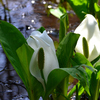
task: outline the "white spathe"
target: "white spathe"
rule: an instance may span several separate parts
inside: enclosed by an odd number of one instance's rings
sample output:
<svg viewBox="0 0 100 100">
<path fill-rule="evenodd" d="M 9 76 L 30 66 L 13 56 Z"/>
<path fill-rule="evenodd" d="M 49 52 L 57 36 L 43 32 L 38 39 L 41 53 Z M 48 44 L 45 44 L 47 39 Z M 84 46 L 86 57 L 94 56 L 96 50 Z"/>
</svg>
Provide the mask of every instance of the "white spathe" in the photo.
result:
<svg viewBox="0 0 100 100">
<path fill-rule="evenodd" d="M 87 14 L 86 17 L 76 29 L 74 33 L 80 34 L 80 36 L 75 49 L 77 53 L 78 52 L 83 54 L 83 51 L 82 38 L 85 37 L 87 41 L 89 48 L 89 55 L 88 60 L 91 61 L 93 60 L 100 55 L 100 32 L 97 21 L 96 20 L 93 15 L 89 14 Z"/>
<path fill-rule="evenodd" d="M 47 78 L 49 74 L 53 69 L 58 68 L 59 68 L 58 60 L 57 59 L 55 49 L 53 42 L 53 41 L 48 35 L 45 30 L 43 33 L 41 33 L 38 31 L 33 31 L 27 40 L 28 45 L 35 50 L 34 51 L 34 52 L 31 59 L 30 64 L 30 71 L 33 76 L 44 85 L 44 82 L 41 76 L 40 70 L 38 66 L 38 52 L 41 47 L 43 48 L 44 52 L 44 67 L 43 72 L 45 80 L 47 83 Z"/>
<path fill-rule="evenodd" d="M 60 0 L 56 0 L 57 3 L 60 3 Z"/>
</svg>

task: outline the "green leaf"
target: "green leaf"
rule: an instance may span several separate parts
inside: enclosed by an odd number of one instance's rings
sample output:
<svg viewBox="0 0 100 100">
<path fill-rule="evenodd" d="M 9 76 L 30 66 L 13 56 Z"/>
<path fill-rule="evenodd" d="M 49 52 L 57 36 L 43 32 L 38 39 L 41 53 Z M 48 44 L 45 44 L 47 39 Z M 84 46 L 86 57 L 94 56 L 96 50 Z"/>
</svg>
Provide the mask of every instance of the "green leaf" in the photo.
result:
<svg viewBox="0 0 100 100">
<path fill-rule="evenodd" d="M 91 62 L 92 66 L 93 65 L 100 59 L 100 55 L 92 61 Z"/>
<path fill-rule="evenodd" d="M 2 46 L 4 51 L 10 62 L 16 71 L 23 81 L 24 83 L 25 81 L 25 79 L 23 79 L 24 75 L 24 72 L 22 66 L 21 68 L 21 64 L 17 55 L 16 51 L 22 44 L 26 43 L 26 40 L 19 30 L 9 23 L 8 23 L 4 21 L 0 21 L 0 42 Z"/>
<path fill-rule="evenodd" d="M 41 88 L 40 90 L 37 88 L 35 88 L 40 86 L 42 87 L 40 83 L 38 82 L 37 81 L 31 74 L 30 76 L 29 68 L 29 64 L 31 57 L 33 53 L 33 50 L 26 44 L 26 40 L 20 31 L 15 27 L 9 23 L 8 23 L 4 21 L 0 21 L 0 42 L 2 46 L 4 51 L 10 62 L 16 71 L 17 73 L 20 77 L 25 85 L 29 95 L 30 100 L 35 100 L 38 99 L 41 95 L 40 96 L 41 92 Z M 37 83 L 32 83 L 35 82 Z M 16 51 L 17 49 L 17 53 Z M 35 96 L 35 99 L 34 98 Z"/>
<path fill-rule="evenodd" d="M 99 12 L 100 10 L 100 6 L 96 3 L 94 3 L 94 6 L 95 12 Z"/>
<path fill-rule="evenodd" d="M 23 78 L 26 80 L 25 85 L 27 90 L 29 94 L 30 100 L 35 100 L 39 99 L 40 96 L 43 96 L 44 90 L 43 92 L 43 88 L 40 82 L 37 81 L 36 78 L 33 77 L 30 72 L 29 67 L 30 61 L 34 50 L 29 46 L 27 44 L 23 44 L 20 48 L 17 49 L 17 54 L 19 58 L 21 64 L 24 71 L 25 76 Z"/>
<path fill-rule="evenodd" d="M 93 15 L 94 17 L 95 15 L 95 13 L 94 4 L 96 0 L 88 0 L 88 7 L 89 13 Z"/>
<path fill-rule="evenodd" d="M 73 66 L 78 65 L 84 64 L 92 67 L 94 66 L 87 60 L 85 56 L 80 53 L 74 53 L 76 54 L 72 56 L 74 57 L 71 58 L 71 61 Z"/>
<path fill-rule="evenodd" d="M 26 44 L 24 44 L 16 50 L 16 52 L 18 56 L 19 60 L 21 64 L 22 69 L 23 67 L 24 73 L 25 74 L 27 75 L 25 76 L 26 77 L 30 74 L 29 70 L 29 66 L 32 55 L 34 51 L 30 46 L 27 45 L 29 44 L 24 43 Z M 24 79 L 28 80 L 27 79 L 27 78 Z M 24 78 L 24 77 L 23 77 L 23 78 Z"/>
<path fill-rule="evenodd" d="M 78 65 L 78 67 L 80 67 L 80 69 L 79 69 L 81 73 L 84 73 L 85 76 L 84 77 L 86 76 L 85 81 L 86 81 L 86 83 L 83 83 L 83 81 L 80 81 L 81 86 L 82 85 L 86 91 L 90 95 L 90 92 L 89 92 L 89 79 L 88 79 L 88 74 L 85 69 L 87 67 L 89 68 L 88 70 L 92 73 L 92 71 L 94 71 L 94 69 L 88 66 L 85 65 L 80 65 L 80 66 Z M 83 66 L 83 67 L 80 67 L 80 66 Z M 76 65 L 75 67 L 77 67 Z M 84 67 L 85 67 L 85 68 Z M 82 68 L 83 68 L 83 69 Z M 84 69 L 84 70 L 83 70 Z"/>
<path fill-rule="evenodd" d="M 68 14 L 67 13 L 63 14 L 60 18 L 60 24 L 59 37 L 59 42 L 61 42 L 67 33 L 67 30 L 69 27 Z"/>
<path fill-rule="evenodd" d="M 100 28 L 100 6 L 96 3 L 94 3 L 94 7 L 96 15 L 94 16 L 96 16 L 98 20 L 99 30 Z"/>
<path fill-rule="evenodd" d="M 98 100 L 99 94 L 100 80 L 100 79 L 99 80 L 97 76 L 98 74 L 100 78 L 100 71 L 99 71 L 97 75 L 97 72 L 93 72 L 91 77 L 90 86 L 90 94 L 91 92 L 90 100 Z"/>
<path fill-rule="evenodd" d="M 66 10 L 62 7 L 60 7 L 56 9 L 50 9 L 50 13 L 56 17 L 60 19 L 61 16 L 65 13 L 66 13 Z"/>
<path fill-rule="evenodd" d="M 95 16 L 97 11 L 98 11 L 98 7 L 100 7 L 96 5 L 98 5 L 97 2 L 98 4 L 98 0 L 88 0 L 88 7 L 89 13 L 93 15 L 94 16 Z"/>
<path fill-rule="evenodd" d="M 93 71 L 95 71 L 94 67 L 93 66 L 85 57 L 85 56 L 80 53 L 75 53 L 75 55 L 71 58 L 71 62 L 72 66 L 81 65 L 79 66 L 84 66 L 87 74 L 88 74 L 88 77 L 87 77 L 89 81 L 89 82 L 84 89 L 85 89 L 89 96 L 90 94 L 89 87 L 91 76 Z"/>
<path fill-rule="evenodd" d="M 97 71 L 100 71 L 100 62 L 97 62 L 94 67 L 95 69 L 96 67 Z"/>
<path fill-rule="evenodd" d="M 44 32 L 45 28 L 43 27 L 40 27 L 40 28 L 36 30 L 39 31 L 42 33 Z"/>
<path fill-rule="evenodd" d="M 80 19 L 81 20 L 83 20 L 85 15 L 88 14 L 92 14 L 94 17 L 96 14 L 96 10 L 98 10 L 98 7 L 94 5 L 98 3 L 98 0 L 66 0 L 70 5 L 75 12 L 76 14 Z M 98 15 L 97 14 L 97 16 L 98 16 Z"/>
<path fill-rule="evenodd" d="M 72 57 L 74 49 L 76 45 L 77 41 L 79 37 L 79 34 L 72 33 L 68 33 L 60 43 L 57 49 L 57 54 L 56 52 L 59 64 L 60 67 L 63 68 L 70 67 L 68 63 L 70 62 L 70 57 Z"/>
<path fill-rule="evenodd" d="M 81 20 L 83 20 L 85 15 L 89 13 L 88 8 L 88 4 L 89 0 L 67 0 L 67 1 L 75 12 L 80 19 Z"/>
<path fill-rule="evenodd" d="M 87 76 L 86 78 L 86 82 L 87 80 L 86 86 L 82 85 L 84 83 L 80 83 L 83 81 L 77 83 L 78 85 L 78 97 L 80 98 L 82 94 L 84 91 L 85 90 L 88 94 L 89 95 L 90 95 L 89 86 L 90 82 L 89 84 L 89 80 Z M 82 66 L 86 68 L 83 68 L 86 69 L 87 67 L 87 69 L 91 71 L 91 73 L 95 71 L 95 69 L 93 67 L 85 65 L 86 64 L 83 64 L 79 66 L 80 65 L 78 65 L 73 67 L 74 68 L 80 67 L 81 66 L 82 67 Z M 68 98 L 71 97 L 76 90 L 76 86 L 74 86 L 70 91 L 68 95 Z M 81 70 L 85 73 L 86 74 L 85 70 Z M 87 74 L 88 74 L 88 73 L 87 72 Z"/>
<path fill-rule="evenodd" d="M 66 79 L 68 75 L 70 75 L 79 80 L 80 80 L 81 84 L 85 87 L 88 80 L 87 79 L 87 75 L 84 68 L 80 67 L 76 67 L 78 68 L 65 68 L 55 69 L 52 71 L 50 73 L 48 77 L 46 89 L 45 100 L 46 100 L 46 99 L 51 92 L 53 92 L 53 90 L 58 86 L 56 85 L 60 85 L 59 84 L 66 76 Z"/>
<path fill-rule="evenodd" d="M 90 68 L 93 68 L 93 66 L 85 57 L 85 56 L 80 53 L 76 53 L 71 59 L 71 62 L 72 66 L 80 65 L 84 64 L 90 66 L 89 70 L 86 66 L 86 71 L 88 74 L 88 76 L 89 80 L 90 80 L 92 72 L 91 73 Z"/>
</svg>

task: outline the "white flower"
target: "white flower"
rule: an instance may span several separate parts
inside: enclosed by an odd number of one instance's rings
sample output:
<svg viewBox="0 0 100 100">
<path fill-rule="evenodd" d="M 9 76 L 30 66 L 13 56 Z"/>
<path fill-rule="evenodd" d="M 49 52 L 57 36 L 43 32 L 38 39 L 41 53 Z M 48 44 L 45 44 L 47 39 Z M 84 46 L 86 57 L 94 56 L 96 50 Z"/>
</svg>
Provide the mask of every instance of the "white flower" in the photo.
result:
<svg viewBox="0 0 100 100">
<path fill-rule="evenodd" d="M 56 0 L 57 3 L 60 3 L 60 0 Z"/>
<path fill-rule="evenodd" d="M 84 54 L 83 51 L 83 46 L 82 41 L 83 37 L 85 37 L 87 41 L 89 48 L 88 46 L 89 50 L 89 55 L 88 60 L 91 61 L 95 59 L 95 58 L 99 56 L 100 52 L 100 33 L 97 21 L 95 20 L 97 19 L 93 18 L 95 17 L 89 14 L 87 14 L 86 17 L 77 28 L 76 27 L 75 33 L 80 34 L 80 37 L 78 41 L 75 49 L 77 53 L 78 52 Z"/>
<path fill-rule="evenodd" d="M 45 80 L 47 83 L 47 78 L 49 74 L 53 69 L 58 68 L 59 68 L 58 60 L 57 59 L 54 45 L 52 40 L 47 34 L 45 30 L 43 33 L 41 33 L 38 31 L 33 31 L 27 40 L 28 45 L 34 49 L 34 52 L 31 59 L 30 64 L 30 71 L 33 76 L 44 85 L 44 82 L 42 78 L 38 64 L 38 52 L 40 48 L 43 48 L 44 52 L 44 65 L 43 72 Z"/>
</svg>

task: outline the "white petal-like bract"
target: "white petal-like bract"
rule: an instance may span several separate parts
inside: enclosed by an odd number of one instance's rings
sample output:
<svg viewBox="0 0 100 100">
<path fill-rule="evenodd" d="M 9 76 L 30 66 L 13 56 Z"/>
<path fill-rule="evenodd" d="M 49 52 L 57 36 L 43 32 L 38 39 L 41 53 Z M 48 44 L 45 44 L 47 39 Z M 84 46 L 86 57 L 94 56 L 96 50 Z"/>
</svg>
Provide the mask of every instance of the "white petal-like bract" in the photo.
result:
<svg viewBox="0 0 100 100">
<path fill-rule="evenodd" d="M 89 55 L 88 60 L 91 61 L 95 59 L 95 58 L 99 56 L 100 52 L 100 33 L 97 21 L 96 20 L 93 15 L 89 14 L 87 14 L 86 17 L 76 29 L 74 32 L 74 33 L 79 34 L 80 34 L 80 37 L 77 43 L 76 48 L 75 47 L 76 52 L 82 53 L 83 55 L 83 51 L 82 38 L 85 37 L 87 41 L 89 48 Z"/>
</svg>

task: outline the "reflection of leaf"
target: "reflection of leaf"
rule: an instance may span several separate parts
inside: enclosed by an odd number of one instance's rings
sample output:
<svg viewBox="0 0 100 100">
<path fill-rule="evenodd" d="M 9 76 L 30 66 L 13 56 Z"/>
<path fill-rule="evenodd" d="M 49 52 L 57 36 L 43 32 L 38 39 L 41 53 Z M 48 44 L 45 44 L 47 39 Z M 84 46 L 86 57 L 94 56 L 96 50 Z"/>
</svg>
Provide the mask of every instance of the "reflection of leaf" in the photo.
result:
<svg viewBox="0 0 100 100">
<path fill-rule="evenodd" d="M 6 10 L 10 11 L 10 10 L 7 6 L 6 8 L 2 0 L 0 0 L 0 2 L 4 8 Z"/>
<path fill-rule="evenodd" d="M 8 23 L 4 21 L 0 21 L 0 42 L 6 55 L 14 68 L 15 69 L 17 73 L 20 77 L 25 85 L 27 90 L 29 94 L 30 100 L 34 100 L 39 98 L 43 93 L 43 92 L 42 90 L 42 94 L 40 94 L 43 87 L 42 86 L 30 73 L 29 70 L 29 65 L 31 57 L 33 53 L 33 49 L 32 49 L 26 44 L 26 40 L 19 30 L 9 23 Z M 17 53 L 16 51 L 17 49 Z M 38 88 L 39 86 L 39 90 Z M 34 82 L 36 83 L 33 83 Z"/>
<path fill-rule="evenodd" d="M 10 10 L 10 9 L 6 7 L 5 10 L 11 11 Z"/>
</svg>

